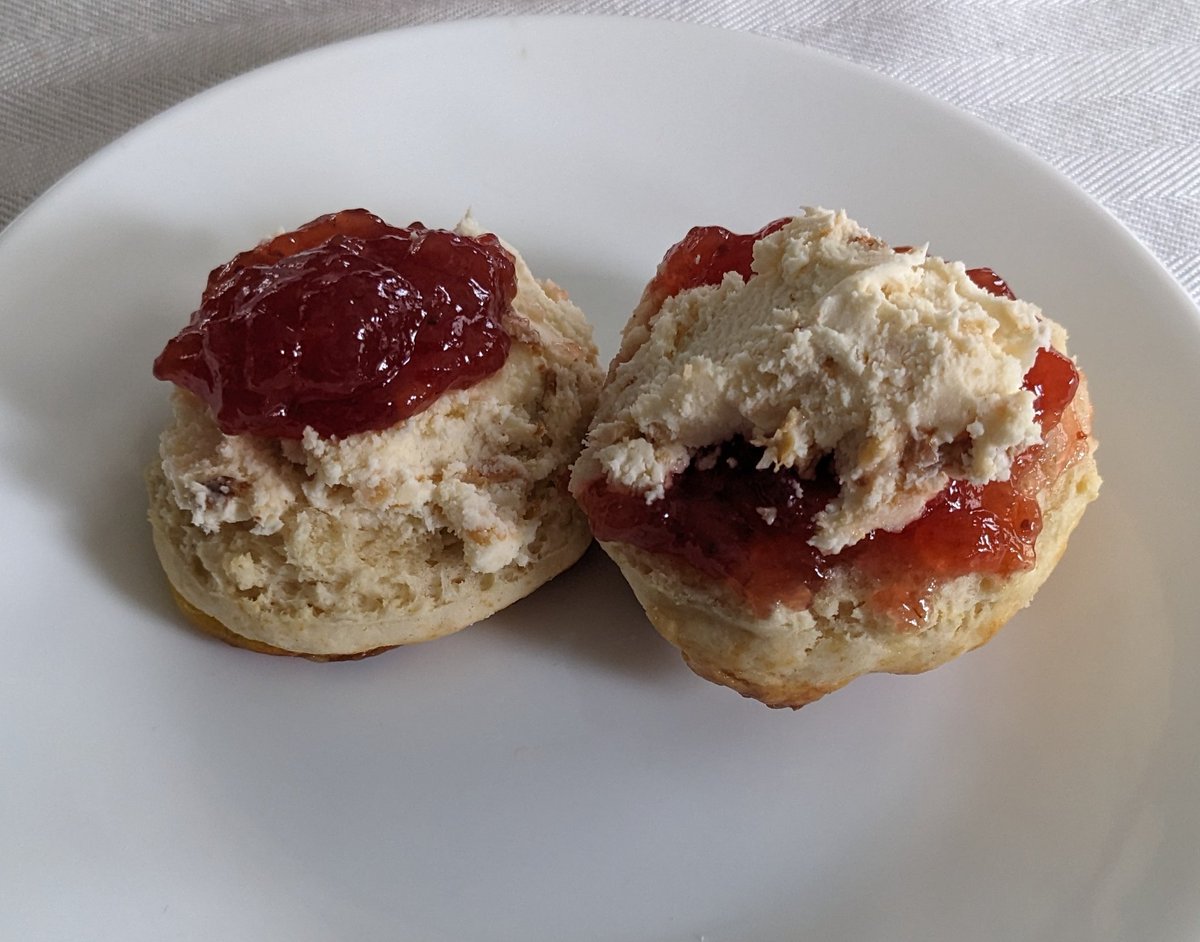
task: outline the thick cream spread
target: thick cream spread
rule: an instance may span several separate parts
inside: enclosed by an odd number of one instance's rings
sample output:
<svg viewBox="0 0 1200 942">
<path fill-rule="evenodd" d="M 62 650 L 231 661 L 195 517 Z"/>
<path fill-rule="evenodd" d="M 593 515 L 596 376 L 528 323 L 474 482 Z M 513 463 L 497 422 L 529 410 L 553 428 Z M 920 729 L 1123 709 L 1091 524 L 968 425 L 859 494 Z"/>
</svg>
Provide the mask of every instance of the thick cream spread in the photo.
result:
<svg viewBox="0 0 1200 942">
<path fill-rule="evenodd" d="M 577 485 L 601 475 L 654 501 L 697 449 L 741 436 L 766 449 L 762 463 L 797 468 L 803 476 L 830 454 L 841 483 L 840 494 L 817 515 L 812 545 L 834 554 L 876 529 L 899 530 L 953 477 L 976 483 L 1008 479 L 1014 457 L 1041 438 L 1032 394 L 1021 385 L 1040 348 L 1050 345 L 1052 326 L 1034 305 L 995 296 L 973 284 L 962 264 L 929 256 L 923 247 L 899 253 L 873 237 L 843 213 L 810 208 L 755 244 L 752 278 L 729 273 L 719 285 L 692 288 L 666 300 L 659 311 L 632 321 L 574 474 Z"/>
<path fill-rule="evenodd" d="M 525 518 L 528 488 L 571 460 L 568 434 L 559 447 L 545 447 L 546 423 L 552 421 L 540 398 L 541 379 L 528 353 L 518 347 L 509 355 L 512 364 L 468 390 L 445 393 L 432 407 L 392 428 L 338 439 L 323 439 L 309 429 L 299 441 L 223 435 L 201 401 L 185 391 L 174 392 L 175 420 L 163 434 L 160 449 L 164 471 L 178 506 L 190 514 L 192 524 L 211 534 L 228 524 L 250 524 L 252 533 L 268 536 L 281 530 L 300 507 L 313 507 L 361 529 L 376 528 L 389 518 L 408 518 L 417 529 L 448 531 L 462 540 L 468 564 L 478 572 L 496 572 L 511 563 L 526 565 L 539 521 Z"/>
</svg>

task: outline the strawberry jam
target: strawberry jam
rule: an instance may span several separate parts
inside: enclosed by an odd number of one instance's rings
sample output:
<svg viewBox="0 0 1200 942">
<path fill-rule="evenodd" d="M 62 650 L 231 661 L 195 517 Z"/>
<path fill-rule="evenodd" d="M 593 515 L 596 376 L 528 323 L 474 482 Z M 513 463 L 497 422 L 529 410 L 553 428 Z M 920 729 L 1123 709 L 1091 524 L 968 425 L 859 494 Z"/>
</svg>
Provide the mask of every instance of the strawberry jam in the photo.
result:
<svg viewBox="0 0 1200 942">
<path fill-rule="evenodd" d="M 983 267 L 967 269 L 966 273 L 973 283 L 984 290 L 994 295 L 1011 300 L 1016 300 L 1016 296 L 1003 278 L 990 268 Z"/>
<path fill-rule="evenodd" d="M 515 263 L 494 236 L 467 237 L 415 223 L 400 229 L 363 210 L 348 210 L 321 217 L 238 255 L 211 273 L 199 307 L 183 330 L 169 342 L 154 363 L 154 375 L 193 392 L 208 404 L 223 432 L 298 439 L 309 426 L 325 438 L 383 429 L 423 410 L 444 392 L 467 387 L 497 371 L 506 361 L 510 340 L 501 323 L 516 293 Z"/>
<path fill-rule="evenodd" d="M 758 616 L 766 616 L 777 603 L 803 610 L 826 579 L 840 567 L 852 566 L 868 580 L 872 605 L 893 615 L 899 627 L 922 625 L 929 595 L 941 581 L 972 573 L 1008 575 L 1034 567 L 1036 542 L 1043 525 L 1037 493 L 1087 450 L 1087 437 L 1070 405 L 1078 388 L 1079 375 L 1069 359 L 1050 349 L 1041 349 L 1023 384 L 1035 394 L 1035 413 L 1043 427 L 1043 441 L 1017 456 L 1009 480 L 977 485 L 954 479 L 926 505 L 920 516 L 898 532 L 876 531 L 836 555 L 825 555 L 811 545 L 815 515 L 837 496 L 840 486 L 830 458 L 820 462 L 814 475 L 803 479 L 793 469 L 758 468 L 764 450 L 740 438 L 696 452 L 689 465 L 673 478 L 662 498 L 651 503 L 600 478 L 586 485 L 580 497 L 597 539 L 627 543 L 683 562 L 705 577 L 724 583 L 742 596 Z M 714 253 L 671 257 L 690 239 L 698 246 L 702 240 L 693 233 L 669 252 L 655 279 L 664 289 L 688 282 L 700 268 L 707 284 L 720 280 Z M 967 273 L 977 285 L 999 296 L 1014 297 L 1007 284 L 990 269 L 972 269 Z"/>
<path fill-rule="evenodd" d="M 807 542 L 813 534 L 813 516 L 837 495 L 837 479 L 827 461 L 814 479 L 801 481 L 793 471 L 756 468 L 763 451 L 738 437 L 729 442 L 698 452 L 687 467 L 674 477 L 662 498 L 647 505 L 643 497 L 609 485 L 603 476 L 587 485 L 581 497 L 595 536 L 602 541 L 619 541 L 687 563 L 705 576 L 724 581 L 742 593 L 757 613 L 764 616 L 777 601 L 802 610 L 831 567 L 831 562 Z"/>
<path fill-rule="evenodd" d="M 760 239 L 782 228 L 790 219 L 786 217 L 771 222 L 756 232 L 749 234 L 737 234 L 719 226 L 693 227 L 684 237 L 667 251 L 647 289 L 647 295 L 653 299 L 651 306 L 655 311 L 667 298 L 696 287 L 719 284 L 726 273 L 735 272 L 747 281 L 752 275 L 753 246 Z"/>
</svg>

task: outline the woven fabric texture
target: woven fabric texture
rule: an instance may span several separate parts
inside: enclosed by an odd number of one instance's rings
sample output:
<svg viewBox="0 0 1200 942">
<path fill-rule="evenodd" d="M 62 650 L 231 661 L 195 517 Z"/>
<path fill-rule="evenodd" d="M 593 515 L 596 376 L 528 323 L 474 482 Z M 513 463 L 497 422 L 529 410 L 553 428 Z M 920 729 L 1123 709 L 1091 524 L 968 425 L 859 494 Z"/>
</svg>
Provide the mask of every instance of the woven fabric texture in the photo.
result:
<svg viewBox="0 0 1200 942">
<path fill-rule="evenodd" d="M 0 0 L 0 227 L 86 156 L 143 120 L 198 91 L 259 65 L 328 42 L 389 28 L 444 20 L 503 14 L 602 13 L 670 18 L 762 33 L 833 53 L 916 86 L 983 119 L 1029 147 L 1068 176 L 1136 233 L 1179 279 L 1194 300 L 1200 300 L 1200 2 L 1185 0 L 801 0 L 783 3 L 754 0 L 455 0 L 171 0 L 150 4 L 138 0 Z"/>
</svg>

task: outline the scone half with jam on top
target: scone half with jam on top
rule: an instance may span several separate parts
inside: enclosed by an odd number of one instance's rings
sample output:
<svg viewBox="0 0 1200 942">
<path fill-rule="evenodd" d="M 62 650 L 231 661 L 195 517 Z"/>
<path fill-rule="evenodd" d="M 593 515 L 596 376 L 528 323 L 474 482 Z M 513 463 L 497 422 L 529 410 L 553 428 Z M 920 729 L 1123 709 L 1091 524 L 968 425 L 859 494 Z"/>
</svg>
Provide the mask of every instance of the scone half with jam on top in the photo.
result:
<svg viewBox="0 0 1200 942">
<path fill-rule="evenodd" d="M 147 476 L 154 543 L 178 605 L 199 627 L 239 647 L 322 660 L 352 658 L 454 632 L 518 600 L 574 563 L 591 542 L 586 521 L 566 489 L 571 468 L 603 379 L 589 325 L 580 311 L 554 283 L 537 281 L 516 251 L 466 218 L 455 231 L 389 225 L 362 209 L 327 215 L 260 244 L 212 272 L 197 312 L 155 361 L 155 376 L 174 383 L 173 415 Z"/>
<path fill-rule="evenodd" d="M 927 670 L 985 642 L 1031 599 L 1057 562 L 1099 484 L 1086 380 L 1067 352 L 1065 331 L 1032 304 L 1018 299 L 995 272 L 937 258 L 922 247 L 889 247 L 841 212 L 807 209 L 742 237 L 719 227 L 695 228 L 668 252 L 625 328 L 571 485 L 598 539 L 623 572 L 653 623 L 699 675 L 774 706 L 800 707 L 868 672 L 914 673 Z"/>
</svg>

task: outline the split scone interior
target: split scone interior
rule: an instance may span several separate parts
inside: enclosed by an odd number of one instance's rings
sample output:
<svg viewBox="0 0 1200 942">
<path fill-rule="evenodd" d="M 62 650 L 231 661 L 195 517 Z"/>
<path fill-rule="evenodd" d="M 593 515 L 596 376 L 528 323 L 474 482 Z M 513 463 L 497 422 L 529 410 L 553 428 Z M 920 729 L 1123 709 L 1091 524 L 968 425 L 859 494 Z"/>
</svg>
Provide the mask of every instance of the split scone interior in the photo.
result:
<svg viewBox="0 0 1200 942">
<path fill-rule="evenodd" d="M 576 562 L 591 541 L 586 521 L 567 491 L 568 473 L 594 407 L 602 376 L 588 322 L 557 285 L 536 281 L 517 252 L 465 219 L 455 231 L 389 227 L 361 209 L 326 216 L 263 244 L 212 273 L 202 307 L 156 362 L 156 376 L 174 380 L 173 419 L 161 436 L 159 456 L 147 472 L 154 543 L 179 607 L 200 627 L 240 647 L 323 660 L 356 657 L 458 631 L 519 599 Z"/>
<path fill-rule="evenodd" d="M 597 538 L 622 570 L 653 623 L 698 674 L 774 706 L 801 707 L 866 672 L 920 673 L 983 643 L 1032 598 L 1066 547 L 1068 537 L 1099 488 L 1085 377 L 1066 353 L 1066 333 L 1032 304 L 1017 299 L 996 273 L 931 256 L 924 247 L 889 247 L 842 213 L 810 208 L 743 237 L 718 227 L 696 228 L 668 252 L 626 327 L 571 483 Z"/>
</svg>

